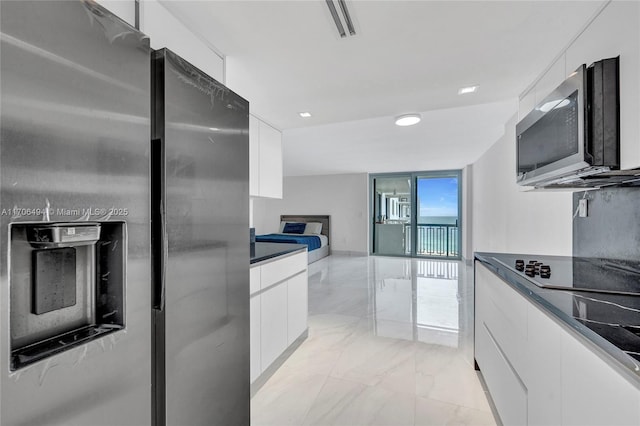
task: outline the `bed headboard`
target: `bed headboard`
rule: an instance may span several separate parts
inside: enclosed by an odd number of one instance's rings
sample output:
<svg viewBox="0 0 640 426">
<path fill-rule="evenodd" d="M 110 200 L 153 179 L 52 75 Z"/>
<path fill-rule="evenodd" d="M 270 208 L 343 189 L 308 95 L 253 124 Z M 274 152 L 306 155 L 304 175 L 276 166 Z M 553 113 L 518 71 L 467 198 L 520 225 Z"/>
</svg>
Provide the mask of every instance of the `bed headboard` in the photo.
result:
<svg viewBox="0 0 640 426">
<path fill-rule="evenodd" d="M 299 222 L 303 223 L 314 222 L 318 222 L 322 223 L 322 227 L 321 234 L 327 236 L 330 245 L 331 244 L 330 227 L 330 215 L 281 215 L 280 218 L 281 221 L 290 222 Z"/>
</svg>

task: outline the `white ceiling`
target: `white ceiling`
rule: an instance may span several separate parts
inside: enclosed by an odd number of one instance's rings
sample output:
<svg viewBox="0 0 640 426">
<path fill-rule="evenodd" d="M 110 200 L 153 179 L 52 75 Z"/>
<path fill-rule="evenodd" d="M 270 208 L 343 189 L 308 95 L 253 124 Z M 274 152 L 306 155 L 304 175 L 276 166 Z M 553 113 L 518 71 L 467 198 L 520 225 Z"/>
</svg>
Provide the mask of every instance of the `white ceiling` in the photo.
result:
<svg viewBox="0 0 640 426">
<path fill-rule="evenodd" d="M 449 109 L 441 109 L 422 113 L 422 120 L 418 125 L 407 127 L 398 127 L 393 124 L 393 119 L 389 117 L 376 118 L 311 127 L 291 129 L 284 132 L 284 171 L 286 176 L 356 173 L 376 173 L 406 171 L 441 170 L 460 169 L 476 160 L 505 133 L 504 124 L 512 117 L 517 108 L 515 99 L 507 101 Z"/>
<path fill-rule="evenodd" d="M 459 168 L 473 161 L 482 153 L 471 131 L 479 126 L 492 130 L 504 124 L 505 104 L 515 112 L 515 100 L 577 34 L 604 2 L 598 1 L 347 1 L 357 32 L 356 36 L 340 39 L 324 0 L 294 1 L 190 1 L 160 0 L 163 5 L 226 56 L 228 86 L 250 101 L 252 112 L 284 132 L 285 175 L 397 170 L 405 157 L 411 159 L 411 149 L 429 144 L 431 156 L 435 155 L 437 169 Z M 435 114 L 446 122 L 431 120 L 438 130 L 410 128 L 399 128 L 392 125 L 391 118 L 402 113 L 447 110 L 455 119 Z M 459 133 L 462 127 L 470 132 L 469 145 L 450 148 L 446 143 L 448 132 Z M 470 85 L 480 85 L 477 93 L 460 96 L 457 89 Z M 316 155 L 316 163 L 299 165 L 295 161 Z M 337 160 L 344 152 L 352 155 L 350 163 Z M 300 111 L 310 111 L 313 115 L 309 120 L 297 116 Z M 394 157 L 390 168 L 384 161 L 401 152 L 403 157 Z M 446 162 L 440 160 L 459 154 L 463 156 Z M 479 143 L 484 151 L 494 141 Z M 425 138 L 426 133 L 434 133 L 438 138 Z M 418 169 L 431 168 L 431 160 Z M 401 170 L 414 170 L 410 162 Z M 487 120 L 503 120 L 480 123 L 478 117 Z"/>
</svg>

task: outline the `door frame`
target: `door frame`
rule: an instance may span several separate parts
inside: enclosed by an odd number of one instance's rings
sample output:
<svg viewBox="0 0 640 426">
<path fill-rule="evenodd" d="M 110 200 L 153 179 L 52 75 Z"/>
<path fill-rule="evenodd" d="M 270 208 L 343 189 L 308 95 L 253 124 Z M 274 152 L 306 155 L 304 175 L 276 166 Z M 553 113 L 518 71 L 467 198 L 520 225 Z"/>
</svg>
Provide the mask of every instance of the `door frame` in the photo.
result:
<svg viewBox="0 0 640 426">
<path fill-rule="evenodd" d="M 375 224 L 375 207 L 374 209 L 375 196 L 374 192 L 375 186 L 375 179 L 380 178 L 390 178 L 409 177 L 411 180 L 411 218 L 410 222 L 411 238 L 411 255 L 396 255 L 386 254 L 381 256 L 452 260 L 458 260 L 462 259 L 463 225 L 462 221 L 463 203 L 463 171 L 460 169 L 450 169 L 452 170 L 429 171 L 415 171 L 383 173 L 369 173 L 369 218 L 369 255 L 379 255 L 374 252 Z M 433 256 L 419 255 L 416 253 L 417 243 L 417 222 L 418 218 L 417 181 L 418 178 L 441 178 L 444 177 L 455 177 L 458 181 L 458 239 L 457 243 L 458 249 L 458 256 Z"/>
</svg>

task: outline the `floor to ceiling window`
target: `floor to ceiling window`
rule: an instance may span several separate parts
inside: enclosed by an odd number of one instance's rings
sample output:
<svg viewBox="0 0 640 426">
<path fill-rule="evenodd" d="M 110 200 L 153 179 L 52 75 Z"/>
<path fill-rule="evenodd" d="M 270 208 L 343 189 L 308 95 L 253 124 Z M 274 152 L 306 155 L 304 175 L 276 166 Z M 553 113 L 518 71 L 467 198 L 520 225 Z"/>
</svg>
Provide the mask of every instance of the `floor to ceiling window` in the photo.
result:
<svg viewBox="0 0 640 426">
<path fill-rule="evenodd" d="M 419 257 L 460 258 L 461 236 L 460 230 L 461 222 L 461 171 L 416 172 L 377 174 L 370 176 L 371 199 L 371 253 L 381 255 Z"/>
</svg>

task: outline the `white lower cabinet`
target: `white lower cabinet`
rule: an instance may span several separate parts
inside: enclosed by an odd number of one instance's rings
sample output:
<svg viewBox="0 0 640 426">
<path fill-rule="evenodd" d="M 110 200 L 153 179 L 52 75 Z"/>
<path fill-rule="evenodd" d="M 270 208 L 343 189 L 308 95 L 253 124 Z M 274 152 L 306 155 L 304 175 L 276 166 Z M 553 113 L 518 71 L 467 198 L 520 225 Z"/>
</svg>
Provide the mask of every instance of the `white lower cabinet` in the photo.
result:
<svg viewBox="0 0 640 426">
<path fill-rule="evenodd" d="M 259 295 L 250 298 L 250 381 L 253 382 L 261 374 L 261 320 L 261 296 Z"/>
<path fill-rule="evenodd" d="M 250 314 L 250 349 L 251 383 L 255 382 L 291 344 L 307 330 L 308 318 L 308 288 L 307 251 L 283 257 L 261 265 L 251 267 L 250 272 L 251 285 Z"/>
<path fill-rule="evenodd" d="M 287 348 L 287 287 L 285 282 L 285 285 L 274 286 L 261 294 L 260 330 L 261 360 L 261 368 L 263 371 Z"/>
<path fill-rule="evenodd" d="M 561 367 L 562 375 L 562 424 L 567 425 L 585 426 L 594 425 L 640 425 L 640 392 L 594 352 L 585 349 L 583 344 L 574 339 L 564 339 L 562 347 L 562 363 Z"/>
<path fill-rule="evenodd" d="M 485 323 L 476 325 L 476 360 L 480 366 L 488 388 L 502 421 L 506 425 L 523 425 L 527 423 L 527 391 L 517 373 L 513 369 L 499 346 L 489 331 Z"/>
<path fill-rule="evenodd" d="M 287 284 L 288 296 L 288 310 L 287 345 L 291 345 L 307 328 L 308 308 L 308 281 L 307 270 L 289 279 Z"/>
<path fill-rule="evenodd" d="M 522 346 L 517 346 L 522 337 L 519 333 L 526 324 L 526 309 L 524 324 L 516 319 L 514 315 L 505 314 L 505 310 L 509 313 L 523 313 L 514 306 L 505 305 L 504 301 L 513 299 L 513 295 L 496 287 L 492 281 L 495 276 L 485 268 L 476 267 L 476 312 L 475 335 L 475 356 L 495 405 L 504 425 L 523 425 L 527 423 L 527 390 L 517 372 L 512 365 L 508 355 L 505 350 L 518 357 L 511 349 L 515 347 L 518 354 Z"/>
<path fill-rule="evenodd" d="M 634 385 L 596 353 L 597 349 L 588 346 L 484 266 L 476 261 L 475 274 L 475 358 L 503 424 L 514 425 L 640 425 L 640 384 Z"/>
<path fill-rule="evenodd" d="M 526 346 L 527 354 L 526 366 L 523 370 L 523 381 L 528 385 L 528 425 L 545 425 L 554 426 L 560 424 L 562 408 L 562 397 L 561 364 L 562 330 L 558 324 L 531 304 L 527 307 L 528 331 Z"/>
</svg>

